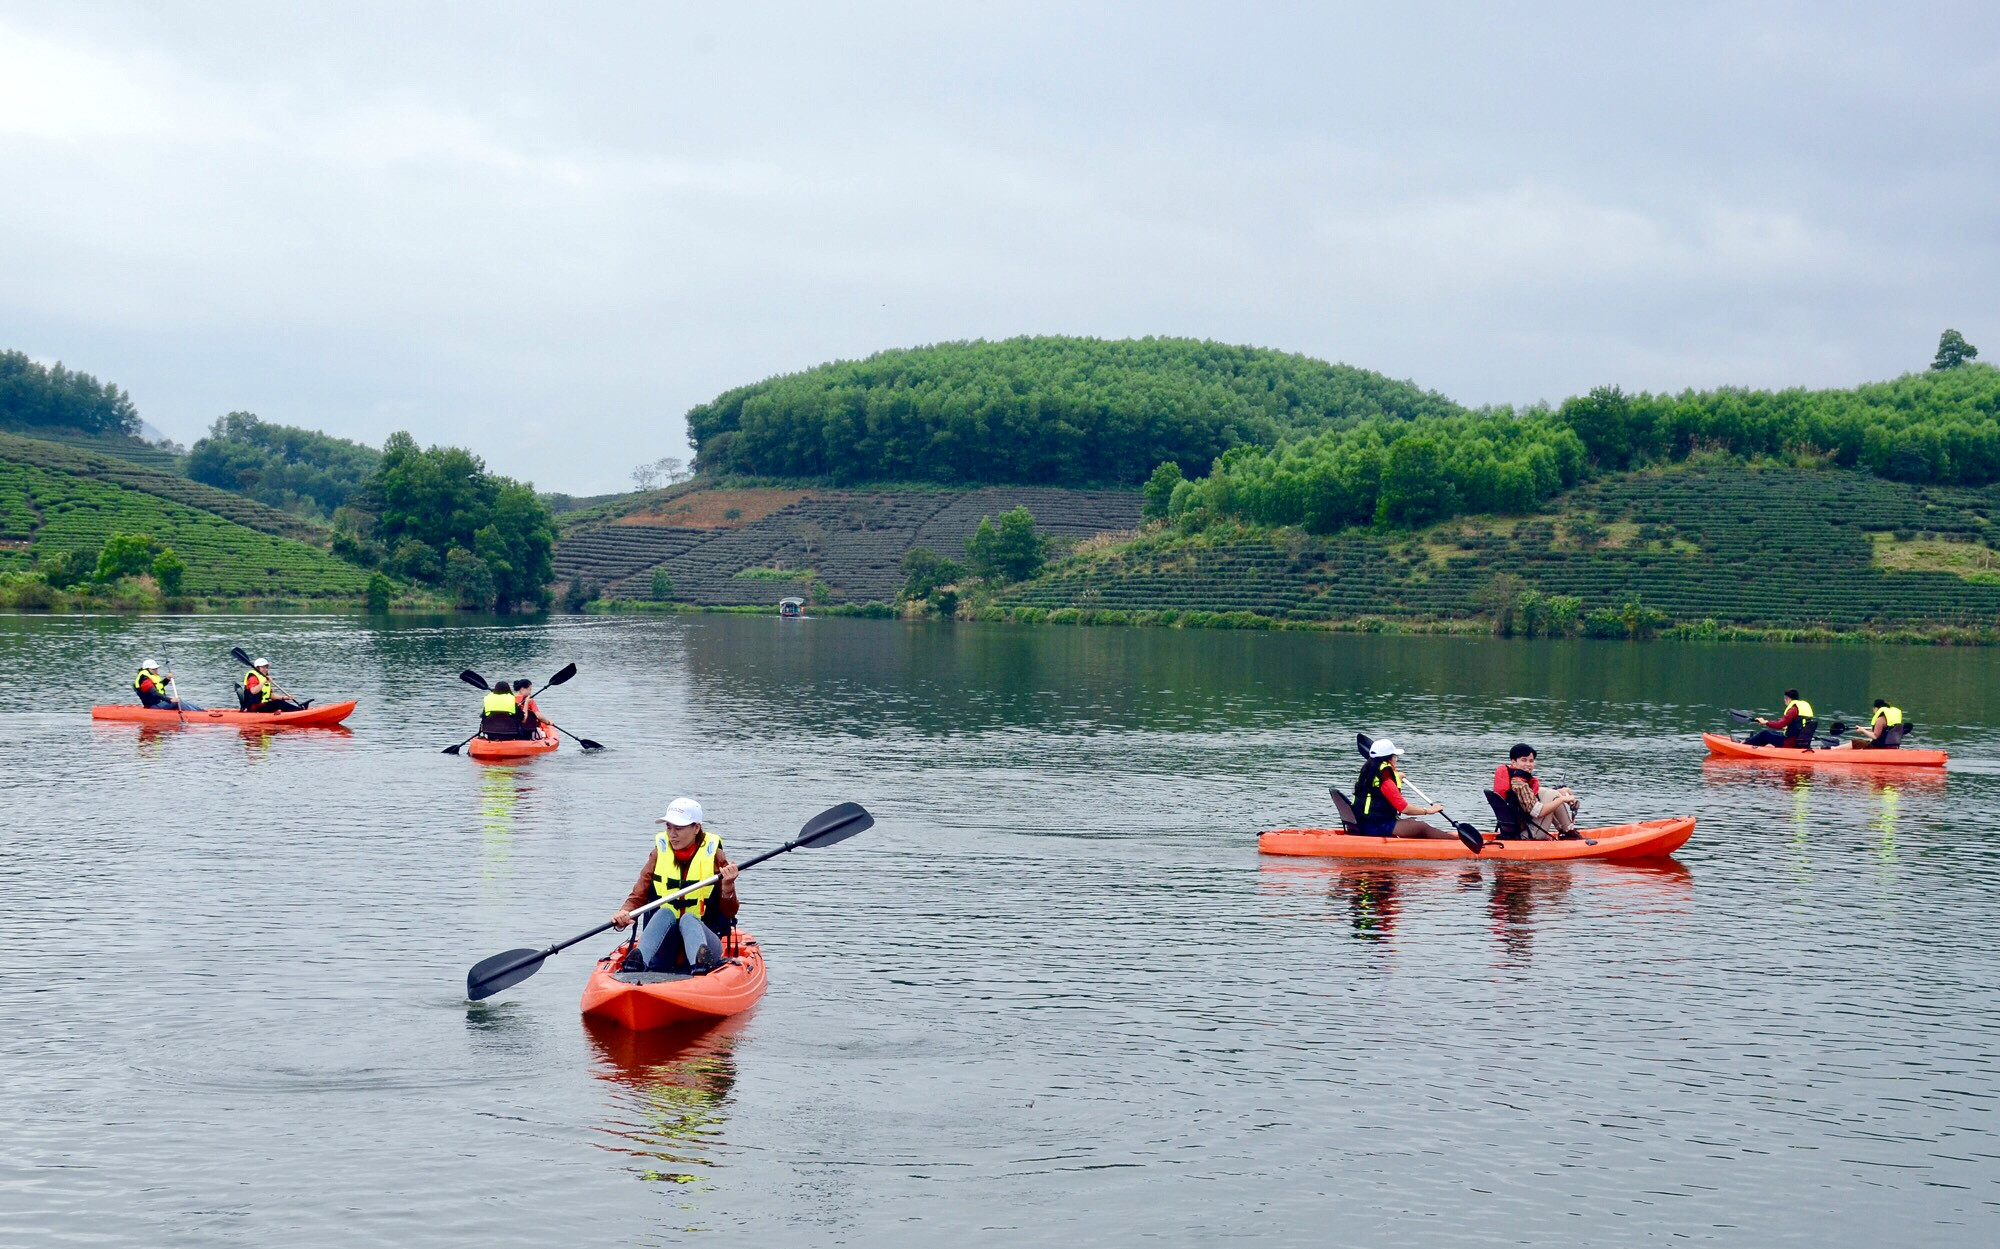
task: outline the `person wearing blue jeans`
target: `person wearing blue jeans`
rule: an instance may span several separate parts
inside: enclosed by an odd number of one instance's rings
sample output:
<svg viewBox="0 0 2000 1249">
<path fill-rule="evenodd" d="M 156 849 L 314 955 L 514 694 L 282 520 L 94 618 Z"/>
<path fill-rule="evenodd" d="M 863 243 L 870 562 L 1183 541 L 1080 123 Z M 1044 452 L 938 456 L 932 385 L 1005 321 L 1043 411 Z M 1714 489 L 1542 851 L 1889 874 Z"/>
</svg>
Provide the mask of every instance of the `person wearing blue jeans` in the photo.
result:
<svg viewBox="0 0 2000 1249">
<path fill-rule="evenodd" d="M 611 922 L 621 930 L 634 921 L 633 912 L 652 901 L 711 878 L 716 880 L 642 916 L 636 942 L 638 966 L 628 959 L 626 970 L 699 972 L 720 964 L 723 951 L 721 934 L 733 928 L 739 904 L 735 886 L 738 870 L 725 856 L 719 835 L 703 830 L 703 807 L 691 797 L 676 798 L 657 822 L 663 826 L 631 892 Z"/>
</svg>

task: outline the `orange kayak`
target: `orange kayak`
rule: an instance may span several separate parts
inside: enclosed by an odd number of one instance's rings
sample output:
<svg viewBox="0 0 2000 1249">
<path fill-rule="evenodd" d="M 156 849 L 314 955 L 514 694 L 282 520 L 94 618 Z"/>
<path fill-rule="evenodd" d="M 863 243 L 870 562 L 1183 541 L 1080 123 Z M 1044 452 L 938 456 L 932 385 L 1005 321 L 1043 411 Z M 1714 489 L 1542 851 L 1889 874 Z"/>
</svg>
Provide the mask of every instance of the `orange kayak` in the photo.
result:
<svg viewBox="0 0 2000 1249">
<path fill-rule="evenodd" d="M 203 724 L 228 724 L 265 727 L 303 727 L 335 725 L 341 723 L 355 708 L 358 702 L 351 700 L 311 707 L 293 712 L 248 712 L 216 708 L 182 713 L 169 709 L 149 708 L 133 705 L 101 705 L 91 707 L 92 720 L 138 723 L 152 725 Z"/>
<path fill-rule="evenodd" d="M 560 736 L 553 734 L 546 734 L 537 738 L 502 740 L 493 740 L 477 736 L 471 739 L 466 748 L 466 753 L 476 760 L 509 760 L 535 756 L 557 750 L 560 744 Z"/>
<path fill-rule="evenodd" d="M 1900 748 L 1883 750 L 1865 749 L 1809 750 L 1789 747 L 1751 746 L 1725 735 L 1704 733 L 1703 738 L 1711 755 L 1724 758 L 1810 764 L 1816 766 L 1845 766 L 1944 767 L 1948 757 L 1945 751 Z"/>
<path fill-rule="evenodd" d="M 630 973 L 618 971 L 631 947 L 622 944 L 598 962 L 583 991 L 580 1008 L 586 1017 L 608 1020 L 639 1031 L 682 1023 L 715 1021 L 741 1013 L 759 1001 L 767 986 L 764 960 L 755 938 L 739 929 L 724 939 L 725 962 L 715 970 L 700 976 L 665 973 Z"/>
<path fill-rule="evenodd" d="M 1551 861 L 1588 859 L 1624 861 L 1662 858 L 1687 843 L 1696 825 L 1695 817 L 1677 817 L 1645 822 L 1583 830 L 1581 838 L 1552 841 L 1497 840 L 1488 833 L 1484 850 L 1477 856 L 1480 861 Z M 1353 836 L 1334 829 L 1278 829 L 1260 834 L 1258 848 L 1262 854 L 1384 860 L 1472 860 L 1475 856 L 1456 839 L 1414 839 Z"/>
</svg>

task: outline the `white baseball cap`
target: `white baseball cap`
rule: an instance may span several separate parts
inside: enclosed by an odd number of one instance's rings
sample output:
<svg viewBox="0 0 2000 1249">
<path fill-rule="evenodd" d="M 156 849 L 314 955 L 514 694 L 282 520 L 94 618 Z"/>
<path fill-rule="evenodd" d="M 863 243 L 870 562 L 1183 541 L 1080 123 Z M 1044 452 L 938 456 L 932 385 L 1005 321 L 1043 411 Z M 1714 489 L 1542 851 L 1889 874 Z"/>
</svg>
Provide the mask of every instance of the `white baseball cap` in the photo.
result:
<svg viewBox="0 0 2000 1249">
<path fill-rule="evenodd" d="M 161 667 L 161 661 L 154 659 L 147 659 L 142 662 L 140 666 L 142 670 L 153 670 Z"/>
<path fill-rule="evenodd" d="M 663 823 L 673 826 L 684 826 L 701 823 L 704 815 L 701 803 L 691 798 L 682 796 L 675 799 L 669 806 L 666 813 L 656 819 L 656 823 Z"/>
<path fill-rule="evenodd" d="M 1385 738 L 1372 741 L 1369 752 L 1370 757 L 1376 759 L 1383 759 L 1398 755 L 1402 752 L 1391 740 Z"/>
<path fill-rule="evenodd" d="M 251 667 L 260 668 L 268 667 L 271 661 L 267 658 L 258 657 L 253 662 Z"/>
</svg>

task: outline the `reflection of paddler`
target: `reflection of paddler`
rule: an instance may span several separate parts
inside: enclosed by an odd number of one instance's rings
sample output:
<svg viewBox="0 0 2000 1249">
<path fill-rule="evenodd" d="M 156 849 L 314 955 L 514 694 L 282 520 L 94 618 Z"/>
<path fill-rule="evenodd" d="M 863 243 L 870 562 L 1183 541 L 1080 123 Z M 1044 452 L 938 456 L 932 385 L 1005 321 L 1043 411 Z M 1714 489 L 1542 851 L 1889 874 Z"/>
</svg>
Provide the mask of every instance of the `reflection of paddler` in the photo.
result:
<svg viewBox="0 0 2000 1249">
<path fill-rule="evenodd" d="M 596 1060 L 592 1075 L 622 1088 L 618 1109 L 631 1117 L 617 1117 L 603 1129 L 619 1142 L 609 1148 L 662 1164 L 642 1171 L 642 1178 L 688 1183 L 699 1178 L 685 1171 L 690 1166 L 714 1166 L 701 1147 L 716 1140 L 725 1119 L 724 1111 L 737 1076 L 733 1050 L 745 1021 L 740 1017 L 703 1029 L 633 1030 L 585 1015 L 583 1024 Z"/>
<path fill-rule="evenodd" d="M 1567 866 L 1551 865 L 1501 864 L 1493 873 L 1488 911 L 1496 934 L 1509 954 L 1523 958 L 1529 953 L 1537 914 L 1564 897 L 1572 886 L 1572 877 Z"/>
<path fill-rule="evenodd" d="M 1346 902 L 1354 935 L 1363 940 L 1380 941 L 1392 935 L 1401 909 L 1397 873 L 1393 866 L 1338 871 L 1333 879 L 1331 895 Z"/>
</svg>

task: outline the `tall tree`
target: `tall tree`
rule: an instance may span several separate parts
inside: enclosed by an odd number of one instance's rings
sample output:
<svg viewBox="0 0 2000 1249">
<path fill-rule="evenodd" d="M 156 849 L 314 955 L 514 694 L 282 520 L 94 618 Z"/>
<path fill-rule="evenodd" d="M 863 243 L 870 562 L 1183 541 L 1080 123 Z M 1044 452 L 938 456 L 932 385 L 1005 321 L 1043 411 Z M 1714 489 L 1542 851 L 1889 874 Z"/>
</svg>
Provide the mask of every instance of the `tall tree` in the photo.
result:
<svg viewBox="0 0 2000 1249">
<path fill-rule="evenodd" d="M 1930 367 L 1934 372 L 1957 368 L 1977 358 L 1979 350 L 1967 341 L 1957 329 L 1946 329 L 1941 336 L 1935 356 Z"/>
</svg>

